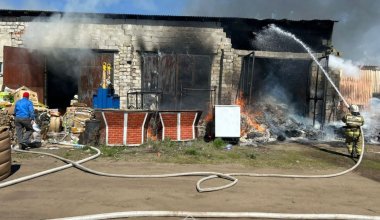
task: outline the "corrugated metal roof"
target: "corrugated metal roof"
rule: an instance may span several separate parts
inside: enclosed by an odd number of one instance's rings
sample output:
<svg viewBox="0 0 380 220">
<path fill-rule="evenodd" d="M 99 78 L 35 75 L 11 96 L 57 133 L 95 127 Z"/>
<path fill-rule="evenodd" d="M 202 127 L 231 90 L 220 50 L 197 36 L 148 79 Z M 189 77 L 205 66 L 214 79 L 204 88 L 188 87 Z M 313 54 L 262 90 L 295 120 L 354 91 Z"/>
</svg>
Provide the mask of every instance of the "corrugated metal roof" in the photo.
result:
<svg viewBox="0 0 380 220">
<path fill-rule="evenodd" d="M 277 19 L 257 19 L 245 17 L 222 17 L 208 16 L 172 15 L 160 15 L 138 14 L 128 14 L 106 13 L 101 13 L 79 12 L 72 12 L 56 11 L 34 10 L 24 10 L 4 9 L 0 9 L 0 16 L 50 16 L 54 14 L 69 14 L 75 16 L 86 16 L 93 17 L 100 16 L 105 18 L 124 19 L 142 19 L 165 20 L 179 20 L 202 21 L 220 21 L 243 20 L 252 20 L 273 21 L 280 22 L 278 21 L 287 22 L 338 22 L 334 20 L 320 20 L 316 19 L 312 20 L 299 20 Z"/>
</svg>

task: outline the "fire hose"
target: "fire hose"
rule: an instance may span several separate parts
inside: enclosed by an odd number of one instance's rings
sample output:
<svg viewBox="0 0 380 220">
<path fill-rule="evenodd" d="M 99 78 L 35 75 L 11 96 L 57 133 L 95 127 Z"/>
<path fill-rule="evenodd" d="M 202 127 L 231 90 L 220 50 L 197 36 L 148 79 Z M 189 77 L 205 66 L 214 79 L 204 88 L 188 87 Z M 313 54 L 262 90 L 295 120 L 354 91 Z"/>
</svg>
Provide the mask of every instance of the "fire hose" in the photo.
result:
<svg viewBox="0 0 380 220">
<path fill-rule="evenodd" d="M 360 156 L 359 159 L 355 165 L 349 169 L 344 171 L 332 174 L 318 175 L 299 175 L 277 174 L 270 174 L 248 173 L 231 173 L 227 174 L 214 172 L 190 172 L 167 174 L 145 175 L 135 175 L 119 174 L 100 172 L 86 167 L 80 164 L 90 160 L 94 159 L 100 155 L 101 151 L 97 148 L 90 146 L 92 150 L 96 151 L 96 154 L 90 157 L 77 162 L 52 154 L 43 152 L 29 151 L 14 149 L 13 150 L 17 152 L 26 152 L 28 153 L 44 155 L 56 158 L 65 162 L 69 164 L 63 166 L 52 169 L 29 176 L 14 180 L 10 181 L 0 184 L 0 188 L 15 184 L 21 182 L 47 174 L 59 171 L 73 166 L 83 171 L 97 175 L 101 176 L 123 178 L 168 178 L 172 177 L 195 176 L 206 176 L 199 180 L 196 185 L 197 192 L 209 192 L 221 190 L 234 186 L 238 181 L 237 176 L 256 177 L 266 177 L 289 178 L 330 178 L 340 176 L 348 173 L 357 168 L 360 164 L 363 158 L 363 152 Z M 223 186 L 204 188 L 201 187 L 201 184 L 206 181 L 215 178 L 219 178 L 226 179 L 232 182 Z M 362 152 L 366 151 L 365 150 L 364 139 L 362 142 Z M 83 145 L 76 145 L 72 144 L 72 146 L 83 147 Z M 363 132 L 362 128 L 360 132 Z"/>
<path fill-rule="evenodd" d="M 96 154 L 82 160 L 76 162 L 53 154 L 41 152 L 29 151 L 14 149 L 17 152 L 26 152 L 36 154 L 40 154 L 53 157 L 70 164 L 41 172 L 28 176 L 13 180 L 0 184 L 0 188 L 18 183 L 44 175 L 68 168 L 73 166 L 86 172 L 102 176 L 124 178 L 163 178 L 187 176 L 206 176 L 197 182 L 196 187 L 199 192 L 210 192 L 224 189 L 234 186 L 238 181 L 237 176 L 260 177 L 294 178 L 330 178 L 340 176 L 352 171 L 360 165 L 364 154 L 362 154 L 356 164 L 349 169 L 338 173 L 322 175 L 297 175 L 275 174 L 243 173 L 233 173 L 227 174 L 212 172 L 195 172 L 179 173 L 155 175 L 130 175 L 107 173 L 97 171 L 86 167 L 80 164 L 98 157 L 101 154 L 100 149 L 90 146 L 91 149 L 96 151 Z M 129 212 L 106 213 L 95 215 L 81 216 L 61 219 L 70 219 L 74 220 L 79 219 L 107 219 L 116 218 L 139 217 L 182 217 L 217 218 L 259 218 L 282 219 L 361 219 L 380 220 L 380 216 L 355 215 L 343 214 L 297 214 L 275 213 L 249 212 L 189 212 L 167 211 L 133 211 Z M 214 178 L 223 178 L 231 181 L 232 182 L 223 186 L 207 188 L 202 188 L 201 184 L 206 181 Z M 362 150 L 364 153 L 365 147 L 364 140 L 362 143 Z M 78 147 L 84 147 L 81 145 L 71 145 Z"/>
</svg>

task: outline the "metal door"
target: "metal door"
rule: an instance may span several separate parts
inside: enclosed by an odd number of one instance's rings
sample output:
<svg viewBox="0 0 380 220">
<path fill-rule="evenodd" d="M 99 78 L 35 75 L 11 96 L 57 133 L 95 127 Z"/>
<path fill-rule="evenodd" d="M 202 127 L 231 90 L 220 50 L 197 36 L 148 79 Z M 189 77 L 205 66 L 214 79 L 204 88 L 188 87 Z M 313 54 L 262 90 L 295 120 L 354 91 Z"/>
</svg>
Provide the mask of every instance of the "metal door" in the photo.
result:
<svg viewBox="0 0 380 220">
<path fill-rule="evenodd" d="M 39 102 L 44 103 L 44 99 L 45 91 L 44 92 L 45 84 L 45 62 L 44 55 L 39 52 L 35 50 L 31 50 L 26 48 L 20 48 L 4 46 L 4 75 L 3 82 L 4 80 L 4 85 L 12 89 L 16 89 L 22 86 L 25 86 L 34 91 L 37 92 L 38 96 Z"/>
<path fill-rule="evenodd" d="M 110 63 L 113 67 L 113 61 L 114 53 L 106 53 L 98 52 L 90 55 L 84 59 L 83 59 L 81 67 L 80 81 L 79 85 L 78 94 L 80 102 L 85 103 L 92 108 L 93 103 L 92 102 L 93 96 L 96 92 L 101 83 L 102 73 L 102 66 L 103 62 Z M 112 67 L 111 76 L 111 81 L 113 81 L 113 69 Z"/>
</svg>

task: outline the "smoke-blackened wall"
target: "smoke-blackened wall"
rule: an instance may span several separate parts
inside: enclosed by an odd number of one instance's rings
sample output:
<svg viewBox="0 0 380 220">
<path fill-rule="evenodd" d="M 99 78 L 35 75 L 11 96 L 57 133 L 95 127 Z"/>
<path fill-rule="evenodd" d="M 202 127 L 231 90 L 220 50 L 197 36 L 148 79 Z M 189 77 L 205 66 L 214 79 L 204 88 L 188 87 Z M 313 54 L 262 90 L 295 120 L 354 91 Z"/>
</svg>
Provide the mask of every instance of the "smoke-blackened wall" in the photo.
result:
<svg viewBox="0 0 380 220">
<path fill-rule="evenodd" d="M 380 15 L 378 11 L 380 7 L 380 1 L 374 0 L 326 0 L 322 1 L 308 0 L 232 0 L 210 0 L 206 1 L 200 0 L 191 0 L 185 8 L 184 13 L 188 15 L 236 17 L 242 17 L 262 19 L 284 19 L 297 20 L 330 19 L 338 21 L 335 27 L 333 39 L 333 43 L 336 48 L 343 52 L 343 56 L 358 62 L 375 65 L 380 65 L 380 45 L 376 44 L 380 31 Z"/>
</svg>

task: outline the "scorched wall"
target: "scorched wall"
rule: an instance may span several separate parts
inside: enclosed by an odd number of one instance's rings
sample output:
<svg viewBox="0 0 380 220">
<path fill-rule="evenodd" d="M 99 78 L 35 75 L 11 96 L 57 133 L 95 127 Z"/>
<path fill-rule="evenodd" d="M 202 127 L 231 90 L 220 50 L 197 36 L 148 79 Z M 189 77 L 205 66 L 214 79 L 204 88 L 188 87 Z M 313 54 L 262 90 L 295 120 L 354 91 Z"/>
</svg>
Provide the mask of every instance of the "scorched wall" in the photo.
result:
<svg viewBox="0 0 380 220">
<path fill-rule="evenodd" d="M 8 17 L 2 16 L 0 20 L 0 62 L 2 62 L 4 46 L 21 47 L 33 47 L 37 49 L 54 47 L 65 48 L 85 48 L 107 50 L 115 50 L 114 57 L 114 82 L 115 92 L 121 96 L 121 108 L 127 108 L 126 103 L 127 91 L 131 88 L 141 88 L 142 60 L 142 53 L 147 52 L 158 53 L 203 54 L 209 55 L 212 59 L 210 78 L 211 86 L 218 86 L 219 104 L 227 104 L 231 102 L 232 95 L 231 88 L 231 84 L 233 57 L 231 41 L 226 35 L 219 22 L 163 21 L 165 20 L 144 20 L 122 19 L 104 18 L 100 19 L 96 18 L 79 20 L 78 24 L 69 25 L 70 31 L 76 31 L 76 33 L 64 34 L 66 26 L 60 30 L 65 37 L 65 41 L 49 42 L 40 40 L 37 45 L 29 45 L 24 36 L 33 36 L 35 31 L 44 32 L 44 36 L 54 36 L 58 33 L 52 33 L 51 30 L 58 30 L 55 28 L 50 28 L 60 24 L 49 23 L 48 17 L 38 21 L 45 24 L 44 28 L 35 29 L 35 17 L 25 16 L 12 16 Z M 219 92 L 220 84 L 222 89 Z M 2 76 L 0 82 L 2 82 Z"/>
</svg>

